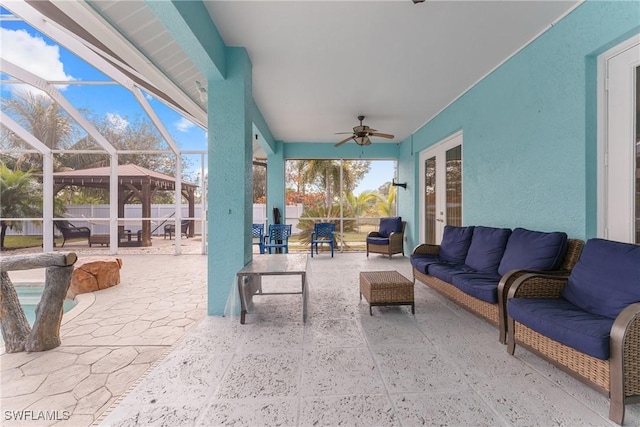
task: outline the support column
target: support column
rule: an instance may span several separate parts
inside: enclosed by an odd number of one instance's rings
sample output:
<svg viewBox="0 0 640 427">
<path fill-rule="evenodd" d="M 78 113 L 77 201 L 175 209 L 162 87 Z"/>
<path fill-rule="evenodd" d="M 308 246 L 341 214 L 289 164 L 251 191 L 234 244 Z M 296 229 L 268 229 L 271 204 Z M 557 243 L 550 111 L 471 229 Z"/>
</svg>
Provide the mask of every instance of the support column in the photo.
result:
<svg viewBox="0 0 640 427">
<path fill-rule="evenodd" d="M 272 154 L 268 154 L 267 163 L 267 206 L 266 204 L 267 215 L 270 224 L 274 224 L 273 211 L 273 206 L 277 207 L 280 211 L 283 223 L 286 223 L 285 186 L 285 163 L 283 145 L 282 141 L 276 141 L 275 146 L 275 152 Z"/>
<path fill-rule="evenodd" d="M 208 80 L 208 141 L 209 145 L 208 206 L 208 315 L 222 315 L 231 290 L 237 291 L 234 285 L 237 272 L 252 259 L 251 234 L 252 208 L 252 90 L 251 64 L 245 48 L 226 48 L 227 72 L 225 81 Z"/>
</svg>

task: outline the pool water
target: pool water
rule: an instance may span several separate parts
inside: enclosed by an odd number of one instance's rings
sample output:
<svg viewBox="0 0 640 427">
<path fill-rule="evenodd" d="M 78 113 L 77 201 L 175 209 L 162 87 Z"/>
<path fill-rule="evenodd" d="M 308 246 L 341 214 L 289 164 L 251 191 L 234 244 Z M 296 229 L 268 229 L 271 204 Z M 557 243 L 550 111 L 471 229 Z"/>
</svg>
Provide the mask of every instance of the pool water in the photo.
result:
<svg viewBox="0 0 640 427">
<path fill-rule="evenodd" d="M 45 286 L 40 285 L 32 286 L 20 284 L 15 286 L 16 291 L 21 305 L 28 321 L 31 326 L 33 326 L 35 319 L 35 312 L 37 304 L 39 303 Z M 77 301 L 65 299 L 63 303 L 63 311 L 67 312 L 77 304 Z"/>
</svg>

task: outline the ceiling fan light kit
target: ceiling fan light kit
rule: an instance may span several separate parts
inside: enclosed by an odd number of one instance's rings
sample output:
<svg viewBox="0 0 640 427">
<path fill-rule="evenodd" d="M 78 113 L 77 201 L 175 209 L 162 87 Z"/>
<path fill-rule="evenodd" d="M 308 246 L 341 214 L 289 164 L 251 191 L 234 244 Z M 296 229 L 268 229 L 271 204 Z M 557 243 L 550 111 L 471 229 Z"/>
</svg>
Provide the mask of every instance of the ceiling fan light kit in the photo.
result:
<svg viewBox="0 0 640 427">
<path fill-rule="evenodd" d="M 371 144 L 370 136 L 383 137 L 381 138 L 393 139 L 394 135 L 382 133 L 379 132 L 375 129 L 373 129 L 366 125 L 363 125 L 362 122 L 366 116 L 361 115 L 356 118 L 360 121 L 360 124 L 353 128 L 353 132 L 347 132 L 335 133 L 338 134 L 351 134 L 350 136 L 335 144 L 336 147 L 341 145 L 349 141 L 349 140 L 353 140 L 358 145 L 363 146 Z"/>
</svg>

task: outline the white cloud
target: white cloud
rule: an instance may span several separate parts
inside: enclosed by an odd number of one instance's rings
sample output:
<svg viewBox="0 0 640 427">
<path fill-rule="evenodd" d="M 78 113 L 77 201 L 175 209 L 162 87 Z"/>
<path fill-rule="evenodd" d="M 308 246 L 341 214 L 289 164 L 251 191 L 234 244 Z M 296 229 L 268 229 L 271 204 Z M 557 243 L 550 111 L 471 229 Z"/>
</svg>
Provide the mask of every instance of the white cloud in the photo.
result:
<svg viewBox="0 0 640 427">
<path fill-rule="evenodd" d="M 110 124 L 112 126 L 114 131 L 119 132 L 123 132 L 127 127 L 129 123 L 126 118 L 116 113 L 106 113 L 105 116 L 106 119 Z"/>
<path fill-rule="evenodd" d="M 0 39 L 2 39 L 2 49 L 0 49 L 0 58 L 11 62 L 37 76 L 50 81 L 73 81 L 73 77 L 65 73 L 63 64 L 60 58 L 59 46 L 55 45 L 48 45 L 43 38 L 31 35 L 26 30 L 12 30 L 4 28 L 0 28 Z M 28 85 L 11 85 L 12 90 L 21 89 L 40 93 L 42 92 Z M 67 85 L 55 85 L 60 90 L 66 89 Z"/>
<path fill-rule="evenodd" d="M 174 124 L 178 131 L 182 132 L 186 132 L 195 126 L 192 122 L 187 119 L 183 117 L 181 117 L 178 121 L 174 123 Z"/>
</svg>

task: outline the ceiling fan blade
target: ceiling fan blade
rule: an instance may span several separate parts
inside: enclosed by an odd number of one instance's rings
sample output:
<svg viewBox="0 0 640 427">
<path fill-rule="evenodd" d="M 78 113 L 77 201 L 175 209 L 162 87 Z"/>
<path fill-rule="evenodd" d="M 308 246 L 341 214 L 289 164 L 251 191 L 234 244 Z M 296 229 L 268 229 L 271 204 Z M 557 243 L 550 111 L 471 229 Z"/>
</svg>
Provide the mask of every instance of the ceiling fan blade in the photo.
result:
<svg viewBox="0 0 640 427">
<path fill-rule="evenodd" d="M 338 133 L 333 133 L 337 135 L 344 134 L 353 134 L 353 132 L 340 132 Z"/>
<path fill-rule="evenodd" d="M 395 135 L 382 133 L 376 132 L 372 132 L 368 134 L 371 136 L 381 137 L 384 138 L 393 139 Z"/>
<path fill-rule="evenodd" d="M 353 139 L 353 136 L 348 136 L 350 137 L 346 138 L 333 146 L 337 147 L 347 142 L 352 139 Z"/>
</svg>

